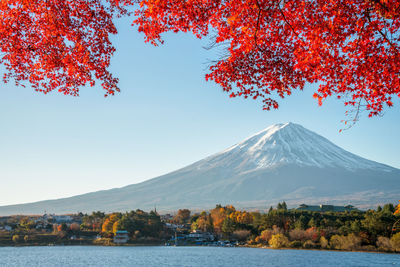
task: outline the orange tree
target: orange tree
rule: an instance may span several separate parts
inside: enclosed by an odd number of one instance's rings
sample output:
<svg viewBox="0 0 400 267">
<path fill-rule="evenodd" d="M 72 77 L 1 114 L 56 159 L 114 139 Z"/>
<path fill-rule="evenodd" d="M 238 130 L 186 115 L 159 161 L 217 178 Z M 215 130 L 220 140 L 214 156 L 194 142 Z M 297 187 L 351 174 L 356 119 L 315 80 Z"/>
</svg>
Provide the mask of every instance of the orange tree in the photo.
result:
<svg viewBox="0 0 400 267">
<path fill-rule="evenodd" d="M 399 199 L 399 203 L 396 207 L 394 213 L 396 215 L 400 215 L 400 201 Z"/>
</svg>

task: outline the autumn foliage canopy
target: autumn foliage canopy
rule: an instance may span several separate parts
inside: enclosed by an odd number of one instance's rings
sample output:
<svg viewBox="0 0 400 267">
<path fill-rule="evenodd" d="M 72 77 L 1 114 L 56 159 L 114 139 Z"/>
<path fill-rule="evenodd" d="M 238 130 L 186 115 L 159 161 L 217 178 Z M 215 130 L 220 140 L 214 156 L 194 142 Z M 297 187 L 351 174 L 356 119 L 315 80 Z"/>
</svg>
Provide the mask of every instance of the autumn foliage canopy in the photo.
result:
<svg viewBox="0 0 400 267">
<path fill-rule="evenodd" d="M 400 1 L 396 0 L 201 0 L 80 0 L 76 1 L 60 0 L 49 1 L 29 0 L 2 0 L 0 4 L 0 36 L 1 62 L 6 68 L 5 81 L 13 79 L 18 83 L 27 81 L 38 91 L 48 92 L 56 89 L 66 94 L 77 95 L 82 86 L 101 81 L 107 96 L 118 91 L 117 81 L 108 70 L 114 49 L 109 39 L 110 35 L 118 33 L 114 24 L 116 16 L 131 15 L 133 23 L 145 36 L 145 40 L 155 45 L 162 43 L 162 34 L 166 32 L 190 32 L 199 38 L 210 37 L 211 45 L 224 49 L 225 55 L 213 63 L 205 79 L 218 83 L 232 97 L 242 96 L 263 100 L 265 110 L 279 107 L 276 98 L 290 95 L 293 90 L 303 89 L 306 83 L 317 83 L 319 87 L 314 96 L 321 104 L 326 97 L 333 96 L 344 99 L 345 105 L 361 107 L 369 111 L 370 116 L 381 114 L 385 106 L 393 106 L 393 98 L 400 97 Z"/>
<path fill-rule="evenodd" d="M 107 5 L 103 4 L 101 0 L 9 0 L 0 0 L 0 62 L 4 65 L 6 72 L 2 78 L 6 82 L 13 78 L 18 85 L 25 81 L 31 84 L 35 90 L 46 93 L 56 89 L 60 92 L 71 95 L 78 95 L 80 88 L 88 84 L 93 86 L 96 80 L 101 81 L 106 95 L 114 94 L 118 89 L 117 85 L 118 81 L 108 70 L 111 58 L 115 50 L 109 39 L 111 34 L 116 34 L 117 30 L 114 24 L 114 18 L 125 13 L 119 8 L 114 1 L 109 1 Z"/>
</svg>

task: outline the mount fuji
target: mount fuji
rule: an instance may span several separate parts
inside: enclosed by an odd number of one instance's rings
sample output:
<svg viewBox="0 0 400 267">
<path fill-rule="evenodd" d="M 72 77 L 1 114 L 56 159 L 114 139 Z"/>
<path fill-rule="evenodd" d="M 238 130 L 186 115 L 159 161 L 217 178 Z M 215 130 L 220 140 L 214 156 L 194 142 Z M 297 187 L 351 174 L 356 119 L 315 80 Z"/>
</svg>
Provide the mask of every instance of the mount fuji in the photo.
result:
<svg viewBox="0 0 400 267">
<path fill-rule="evenodd" d="M 272 125 L 264 130 L 225 150 L 171 173 L 136 184 L 129 185 L 124 187 L 90 193 L 67 198 L 0 207 L 0 215 L 19 214 L 40 214 L 45 210 L 51 213 L 91 212 L 95 210 L 110 211 L 122 211 L 140 208 L 146 210 L 154 208 L 165 212 L 181 208 L 202 209 L 212 208 L 216 204 L 232 204 L 237 207 L 251 209 L 266 209 L 270 206 L 284 200 L 291 206 L 303 203 L 310 204 L 351 204 L 360 208 L 374 207 L 379 204 L 397 201 L 400 197 L 400 170 L 386 165 L 362 158 L 337 146 L 325 138 L 297 124 L 287 123 Z"/>
</svg>

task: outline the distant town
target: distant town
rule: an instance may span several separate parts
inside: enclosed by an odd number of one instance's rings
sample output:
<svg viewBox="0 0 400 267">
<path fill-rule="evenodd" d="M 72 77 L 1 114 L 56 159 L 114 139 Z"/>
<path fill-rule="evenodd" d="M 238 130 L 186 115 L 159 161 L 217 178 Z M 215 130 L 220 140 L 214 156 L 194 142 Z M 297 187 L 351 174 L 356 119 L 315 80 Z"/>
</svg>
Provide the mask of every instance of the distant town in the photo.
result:
<svg viewBox="0 0 400 267">
<path fill-rule="evenodd" d="M 48 214 L 32 216 L 17 215 L 0 217 L 0 246 L 70 245 L 105 245 L 109 246 L 146 245 L 189 246 L 250 246 L 268 248 L 289 248 L 399 252 L 400 248 L 400 226 L 396 226 L 400 216 L 394 214 L 396 207 L 392 204 L 387 204 L 374 210 L 362 211 L 352 206 L 316 205 L 303 204 L 293 209 L 288 209 L 286 203 L 283 202 L 265 212 L 238 210 L 231 205 L 225 206 L 218 205 L 212 210 L 194 213 L 188 209 L 180 209 L 174 214 L 160 214 L 155 210 L 148 212 L 139 210 L 122 213 L 118 212 L 107 214 L 99 211 L 88 214 L 79 213 L 62 215 Z"/>
</svg>

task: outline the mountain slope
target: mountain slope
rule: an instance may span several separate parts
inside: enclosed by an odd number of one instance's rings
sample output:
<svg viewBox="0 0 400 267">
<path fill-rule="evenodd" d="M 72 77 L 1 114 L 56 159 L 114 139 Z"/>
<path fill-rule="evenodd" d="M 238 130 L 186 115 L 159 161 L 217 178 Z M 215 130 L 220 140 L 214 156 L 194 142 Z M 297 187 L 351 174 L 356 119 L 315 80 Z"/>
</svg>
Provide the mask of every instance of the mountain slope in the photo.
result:
<svg viewBox="0 0 400 267">
<path fill-rule="evenodd" d="M 365 207 L 388 202 L 396 202 L 400 194 L 400 170 L 372 161 L 360 157 L 342 149 L 323 137 L 297 124 L 288 123 L 273 125 L 235 145 L 221 152 L 206 158 L 174 172 L 137 184 L 115 189 L 107 190 L 61 199 L 44 201 L 33 203 L 0 207 L 0 215 L 23 213 L 27 214 L 49 212 L 62 213 L 82 211 L 87 212 L 95 210 L 112 211 L 137 209 L 152 209 L 156 205 L 159 210 L 167 211 L 182 208 L 209 208 L 218 203 L 250 208 L 264 208 L 283 200 L 292 205 L 303 203 L 320 203 L 351 204 Z"/>
</svg>

